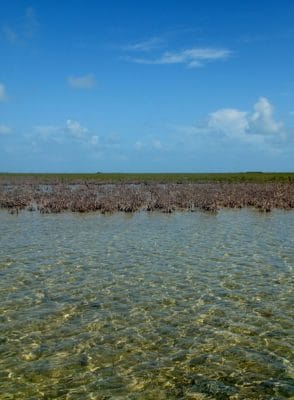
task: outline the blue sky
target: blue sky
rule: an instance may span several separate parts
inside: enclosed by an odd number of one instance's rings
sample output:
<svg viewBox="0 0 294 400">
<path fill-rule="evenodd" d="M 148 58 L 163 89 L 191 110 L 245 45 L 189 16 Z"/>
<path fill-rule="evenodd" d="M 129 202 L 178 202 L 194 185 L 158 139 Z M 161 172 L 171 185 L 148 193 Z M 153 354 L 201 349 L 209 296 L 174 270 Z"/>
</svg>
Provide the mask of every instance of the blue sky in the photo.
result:
<svg viewBox="0 0 294 400">
<path fill-rule="evenodd" d="M 267 171 L 294 171 L 294 4 L 293 0 L 225 1 L 79 1 L 0 1 L 0 171 L 81 172 L 109 171 L 132 172 L 185 172 L 262 170 Z"/>
</svg>

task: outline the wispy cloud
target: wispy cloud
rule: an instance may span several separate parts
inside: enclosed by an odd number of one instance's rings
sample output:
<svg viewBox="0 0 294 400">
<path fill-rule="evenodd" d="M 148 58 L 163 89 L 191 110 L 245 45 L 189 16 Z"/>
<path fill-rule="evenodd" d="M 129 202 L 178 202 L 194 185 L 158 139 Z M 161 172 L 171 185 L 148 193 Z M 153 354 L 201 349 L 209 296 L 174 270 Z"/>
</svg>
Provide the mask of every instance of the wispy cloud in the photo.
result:
<svg viewBox="0 0 294 400">
<path fill-rule="evenodd" d="M 167 151 L 172 147 L 171 143 L 166 143 L 166 141 L 154 136 L 150 135 L 148 137 L 142 138 L 134 143 L 133 148 L 136 152 L 154 152 L 154 150 L 157 154 L 159 152 L 161 153 Z"/>
<path fill-rule="evenodd" d="M 259 34 L 252 34 L 248 33 L 243 35 L 238 38 L 237 37 L 237 41 L 242 43 L 249 44 L 258 42 L 262 42 L 270 40 L 270 38 L 268 34 L 263 34 L 265 33 Z"/>
<path fill-rule="evenodd" d="M 10 43 L 12 44 L 16 44 L 18 41 L 18 34 L 9 26 L 5 25 L 2 27 L 2 31 L 6 40 Z"/>
<path fill-rule="evenodd" d="M 203 66 L 204 64 L 208 62 L 220 60 L 224 60 L 228 58 L 232 55 L 232 51 L 228 49 L 216 48 L 192 48 L 174 52 L 167 51 L 159 56 L 153 58 L 139 57 L 127 57 L 127 60 L 135 63 L 142 64 L 165 65 L 178 64 L 182 64 L 189 68 L 194 68 Z"/>
<path fill-rule="evenodd" d="M 88 129 L 82 126 L 79 122 L 74 120 L 68 119 L 66 122 L 66 128 L 69 133 L 73 136 L 77 138 L 81 138 L 85 136 L 85 135 L 88 131 Z"/>
<path fill-rule="evenodd" d="M 6 99 L 6 89 L 4 84 L 2 83 L 0 83 L 0 102 L 3 101 L 7 100 Z"/>
<path fill-rule="evenodd" d="M 162 142 L 158 139 L 154 139 L 153 141 L 152 139 L 152 147 L 157 150 L 162 150 L 163 148 Z"/>
<path fill-rule="evenodd" d="M 87 140 L 88 129 L 86 127 L 82 126 L 80 122 L 76 120 L 67 119 L 64 125 L 39 125 L 34 127 L 34 131 L 33 136 L 40 139 L 47 141 L 61 142 L 67 138 L 73 138 L 81 140 Z"/>
<path fill-rule="evenodd" d="M 121 49 L 126 51 L 135 52 L 148 52 L 155 49 L 160 48 L 164 44 L 164 40 L 162 38 L 156 37 L 152 37 L 152 38 L 142 41 L 131 43 L 127 45 L 122 46 Z"/>
<path fill-rule="evenodd" d="M 78 76 L 72 76 L 68 78 L 68 84 L 72 87 L 78 89 L 90 89 L 94 88 L 96 84 L 96 80 L 94 75 L 92 74 L 86 74 L 88 75 Z"/>
<path fill-rule="evenodd" d="M 134 149 L 138 151 L 142 150 L 142 148 L 143 150 L 145 146 L 145 142 L 144 144 L 141 140 L 137 140 L 134 145 Z"/>
<path fill-rule="evenodd" d="M 35 36 L 38 31 L 40 25 L 35 9 L 32 7 L 28 7 L 24 10 L 24 14 L 22 18 L 20 23 L 15 24 L 11 25 L 2 25 L 2 32 L 4 37 L 10 44 L 17 45 L 25 45 Z"/>
<path fill-rule="evenodd" d="M 90 131 L 87 127 L 83 126 L 79 121 L 72 119 L 67 119 L 64 124 L 58 125 L 39 125 L 34 127 L 32 134 L 27 135 L 27 139 L 37 142 L 41 144 L 43 143 L 70 144 L 78 144 L 88 148 L 94 151 L 109 151 L 121 148 L 120 147 L 120 136 L 114 133 L 107 135 L 103 135 L 99 136 Z"/>
<path fill-rule="evenodd" d="M 5 125 L 1 124 L 0 125 L 0 135 L 7 135 L 11 133 L 11 128 Z"/>
<path fill-rule="evenodd" d="M 36 13 L 35 9 L 33 7 L 29 7 L 25 10 L 25 14 L 24 31 L 25 35 L 31 38 L 32 37 L 35 35 L 39 28 L 39 22 Z"/>
</svg>

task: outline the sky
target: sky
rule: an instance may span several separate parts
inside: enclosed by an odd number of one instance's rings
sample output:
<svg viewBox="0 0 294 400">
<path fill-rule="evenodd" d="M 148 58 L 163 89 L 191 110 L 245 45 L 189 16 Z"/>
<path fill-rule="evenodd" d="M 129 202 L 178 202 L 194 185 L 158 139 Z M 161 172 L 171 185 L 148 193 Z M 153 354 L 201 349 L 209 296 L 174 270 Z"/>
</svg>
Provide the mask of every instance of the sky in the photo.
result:
<svg viewBox="0 0 294 400">
<path fill-rule="evenodd" d="M 183 0 L 114 1 L 48 0 L 38 1 L 13 0 L 0 2 L 0 172 L 227 172 L 250 171 L 294 171 L 294 0 L 207 1 Z"/>
</svg>

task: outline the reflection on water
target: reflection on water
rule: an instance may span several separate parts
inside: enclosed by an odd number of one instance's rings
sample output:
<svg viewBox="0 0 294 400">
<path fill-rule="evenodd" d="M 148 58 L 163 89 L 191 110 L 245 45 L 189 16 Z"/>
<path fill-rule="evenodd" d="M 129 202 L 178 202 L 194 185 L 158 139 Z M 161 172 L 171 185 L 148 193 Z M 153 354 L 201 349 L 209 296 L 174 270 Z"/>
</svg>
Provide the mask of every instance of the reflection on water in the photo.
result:
<svg viewBox="0 0 294 400">
<path fill-rule="evenodd" d="M 291 276 L 294 263 L 294 212 L 276 211 L 267 216 L 253 211 L 230 211 L 211 215 L 196 213 L 178 213 L 171 215 L 139 213 L 131 216 L 118 214 L 107 216 L 96 214 L 83 216 L 70 214 L 46 215 L 25 212 L 16 217 L 0 211 L 0 355 L 0 399 L 237 399 L 286 399 L 294 395 L 293 371 L 290 358 L 293 347 L 291 336 L 293 312 L 291 308 Z"/>
</svg>

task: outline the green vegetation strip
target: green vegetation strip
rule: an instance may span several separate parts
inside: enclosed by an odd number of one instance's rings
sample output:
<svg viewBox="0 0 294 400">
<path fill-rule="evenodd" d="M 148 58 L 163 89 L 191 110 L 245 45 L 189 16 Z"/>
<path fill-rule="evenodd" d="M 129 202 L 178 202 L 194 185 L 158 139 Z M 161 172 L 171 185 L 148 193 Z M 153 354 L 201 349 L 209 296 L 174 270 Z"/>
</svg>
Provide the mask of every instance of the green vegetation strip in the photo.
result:
<svg viewBox="0 0 294 400">
<path fill-rule="evenodd" d="M 294 182 L 294 172 L 269 173 L 257 172 L 225 173 L 101 173 L 96 173 L 0 173 L 0 182 L 35 181 L 45 183 L 73 183 L 86 181 L 98 183 L 183 183 L 206 182 L 225 182 L 229 183 L 242 182 L 256 182 L 260 183 L 267 182 Z"/>
</svg>

